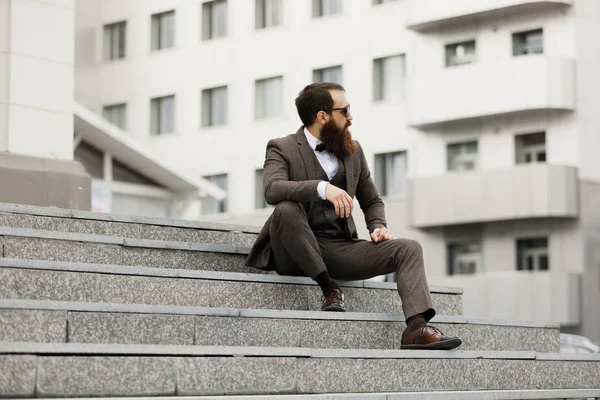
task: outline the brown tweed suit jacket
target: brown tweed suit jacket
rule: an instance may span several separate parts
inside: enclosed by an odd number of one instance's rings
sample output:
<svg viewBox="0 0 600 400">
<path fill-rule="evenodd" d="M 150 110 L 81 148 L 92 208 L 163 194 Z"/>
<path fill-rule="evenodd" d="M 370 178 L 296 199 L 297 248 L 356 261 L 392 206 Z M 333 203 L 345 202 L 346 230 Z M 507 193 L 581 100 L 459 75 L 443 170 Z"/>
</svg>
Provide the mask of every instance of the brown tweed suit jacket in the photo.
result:
<svg viewBox="0 0 600 400">
<path fill-rule="evenodd" d="M 275 205 L 286 200 L 302 203 L 307 211 L 311 202 L 322 201 L 318 196 L 317 188 L 322 172 L 314 167 L 316 157 L 308 142 L 304 133 L 304 126 L 301 126 L 297 132 L 284 137 L 270 140 L 267 145 L 263 179 L 264 194 L 268 204 Z M 370 232 L 379 227 L 386 227 L 384 205 L 374 184 L 361 145 L 357 142 L 357 150 L 355 154 L 342 160 L 346 170 L 346 180 L 347 192 L 352 198 L 356 197 L 364 214 L 367 227 Z M 270 216 L 258 236 L 246 261 L 246 266 L 263 269 L 274 269 L 269 263 L 270 247 L 269 231 L 271 220 Z M 348 239 L 358 239 L 354 221 L 351 215 L 348 221 Z"/>
</svg>

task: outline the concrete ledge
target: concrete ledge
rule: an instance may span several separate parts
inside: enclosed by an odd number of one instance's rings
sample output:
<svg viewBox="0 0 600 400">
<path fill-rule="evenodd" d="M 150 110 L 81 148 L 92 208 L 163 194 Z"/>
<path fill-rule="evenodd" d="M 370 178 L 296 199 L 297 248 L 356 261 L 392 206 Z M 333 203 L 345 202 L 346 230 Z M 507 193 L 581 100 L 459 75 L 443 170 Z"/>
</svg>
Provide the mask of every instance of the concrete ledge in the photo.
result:
<svg viewBox="0 0 600 400">
<path fill-rule="evenodd" d="M 350 312 L 336 313 L 316 311 L 224 308 L 202 307 L 169 306 L 134 304 L 97 303 L 57 301 L 0 299 L 0 309 L 21 310 L 73 311 L 86 312 L 149 314 L 186 315 L 207 316 L 282 319 L 357 321 L 405 322 L 405 318 L 402 314 Z M 532 322 L 499 320 L 478 318 L 474 319 L 462 316 L 442 315 L 436 315 L 431 323 L 506 326 L 524 328 L 559 329 L 559 324 L 543 324 Z"/>
<path fill-rule="evenodd" d="M 216 346 L 193 346 L 126 344 L 99 344 L 53 343 L 6 342 L 0 342 L 0 354 L 33 354 L 38 355 L 47 354 L 94 355 L 98 354 L 107 355 L 159 355 L 170 356 L 177 355 L 200 356 L 213 356 L 280 357 L 299 357 L 345 359 L 464 359 L 539 360 L 543 361 L 600 362 L 600 354 L 594 355 L 539 353 L 528 351 L 472 351 L 412 350 L 346 349 L 324 349 L 285 347 Z M 552 359 L 553 356 L 560 356 L 556 359 Z"/>
<path fill-rule="evenodd" d="M 125 238 L 193 243 L 205 243 L 247 247 L 251 247 L 256 239 L 257 235 L 253 233 L 246 233 L 238 231 L 229 231 L 207 230 L 179 227 L 96 220 L 66 218 L 4 212 L 0 211 L 0 226 L 27 229 L 100 235 L 121 237 Z"/>
<path fill-rule="evenodd" d="M 42 300 L 0 300 L 0 341 L 13 342 L 98 343 L 173 345 L 236 346 L 365 349 L 401 349 L 401 333 L 406 327 L 403 315 L 387 313 L 382 314 L 358 312 L 334 313 L 311 311 L 255 310 L 236 308 L 185 307 L 90 303 L 51 302 L 49 311 Z M 449 336 L 459 336 L 464 340 L 460 350 L 559 352 L 559 328 L 535 328 L 524 326 L 520 327 L 490 324 L 468 324 L 467 318 L 441 315 L 434 318 L 433 323 Z M 48 321 L 50 316 L 59 330 L 52 336 L 39 322 Z"/>
<path fill-rule="evenodd" d="M 538 360 L 549 361 L 571 361 L 573 356 L 572 354 L 564 353 L 540 353 L 536 356 Z M 600 361 L 600 354 L 577 354 L 578 360 L 585 361 Z"/>
<path fill-rule="evenodd" d="M 485 391 L 478 390 L 470 391 L 443 391 L 421 392 L 387 393 L 376 393 L 372 394 L 364 393 L 329 394 L 323 395 L 295 395 L 235 396 L 188 396 L 182 397 L 170 396 L 168 400 L 286 400 L 422 400 L 426 399 L 433 400 L 544 400 L 593 398 L 600 396 L 600 389 L 558 389 L 556 390 L 517 390 L 497 391 L 493 390 Z M 96 400 L 134 400 L 130 398 L 112 397 L 110 398 L 96 398 Z M 73 398 L 70 400 L 85 400 L 82 398 Z"/>
<path fill-rule="evenodd" d="M 29 229 L 0 227 L 0 236 L 21 237 L 54 240 L 93 243 L 102 244 L 113 244 L 128 247 L 134 247 L 173 250 L 182 250 L 206 252 L 224 253 L 241 254 L 246 255 L 250 253 L 250 248 L 225 245 L 168 241 L 139 239 L 134 239 L 111 236 L 89 234 L 69 232 L 60 232 Z"/>
<path fill-rule="evenodd" d="M 203 307 L 306 310 L 319 310 L 322 302 L 320 289 L 315 285 L 300 285 L 272 282 L 255 282 L 251 280 L 241 280 L 207 279 L 155 276 L 140 271 L 137 275 L 100 269 L 91 272 L 85 271 L 58 270 L 50 268 L 12 267 L 0 267 L 0 298 L 15 299 L 49 300 L 103 303 L 119 303 Z M 401 300 L 396 291 L 350 287 L 343 289 L 347 295 L 347 311 L 368 312 L 400 313 L 402 309 Z M 432 293 L 433 303 L 438 313 L 448 315 L 462 315 L 462 296 Z"/>
<path fill-rule="evenodd" d="M 0 236 L 24 237 L 31 238 L 47 239 L 68 241 L 87 242 L 105 244 L 112 244 L 123 245 L 123 238 L 111 236 L 65 232 L 48 231 L 31 229 L 4 227 L 0 227 Z"/>
<path fill-rule="evenodd" d="M 80 162 L 72 161 L 35 157 L 0 152 L 0 182 L 2 182 L 2 189 L 0 193 L 0 201 L 4 202 L 32 204 L 34 208 L 47 208 L 35 206 L 55 206 L 73 209 L 89 210 L 91 206 L 91 179 Z"/>
<path fill-rule="evenodd" d="M 164 241 L 158 240 L 135 239 L 123 238 L 123 246 L 128 247 L 150 248 L 157 249 L 182 250 L 195 251 L 210 252 L 229 253 L 247 255 L 249 254 L 251 248 L 224 245 L 199 243 L 179 242 Z"/>
<path fill-rule="evenodd" d="M 274 274 L 259 274 L 195 270 L 189 270 L 143 267 L 137 267 L 83 263 L 74 263 L 54 261 L 0 258 L 0 267 L 47 270 L 102 273 L 106 274 L 147 276 L 192 278 L 210 280 L 248 282 L 256 282 L 282 284 L 316 286 L 315 282 L 310 278 L 302 277 L 282 276 Z M 382 283 L 378 285 L 372 285 L 373 282 L 361 281 L 350 281 L 346 282 L 340 281 L 341 286 L 355 288 L 367 288 L 391 290 L 396 290 L 396 283 Z M 457 288 L 430 286 L 430 292 L 435 293 L 453 295 L 462 295 L 464 290 Z"/>
<path fill-rule="evenodd" d="M 0 353 L 21 354 L 36 354 L 35 394 L 41 397 L 92 397 L 190 395 L 202 396 L 209 395 L 289 394 L 364 393 L 403 395 L 402 391 L 510 390 L 515 387 L 533 390 L 580 389 L 597 390 L 600 385 L 600 362 L 573 356 L 569 361 L 538 361 L 534 352 L 384 351 L 379 350 L 367 351 L 342 350 L 323 351 L 315 349 L 239 347 L 101 345 L 41 345 L 22 343 L 0 343 Z"/>
<path fill-rule="evenodd" d="M 182 220 L 133 216 L 74 210 L 60 208 L 35 206 L 7 203 L 0 203 L 0 212 L 66 218 L 96 220 L 100 221 L 119 222 L 188 228 L 207 230 L 243 232 L 250 233 L 259 233 L 262 227 L 243 225 L 228 224 L 209 222 Z"/>
<path fill-rule="evenodd" d="M 193 356 L 213 356 L 280 357 L 298 357 L 352 359 L 490 359 L 535 360 L 537 353 L 526 351 L 453 351 L 406 350 L 342 349 L 324 349 L 281 347 L 211 346 L 192 346 L 125 344 L 100 344 L 54 343 L 6 342 L 0 342 L 0 354 L 21 354 L 44 355 L 52 354 L 71 355 L 155 355 L 172 356 L 176 355 Z M 563 361 L 590 361 L 590 358 L 583 358 L 578 355 L 571 355 Z M 591 360 L 600 361 L 600 354 Z"/>
</svg>

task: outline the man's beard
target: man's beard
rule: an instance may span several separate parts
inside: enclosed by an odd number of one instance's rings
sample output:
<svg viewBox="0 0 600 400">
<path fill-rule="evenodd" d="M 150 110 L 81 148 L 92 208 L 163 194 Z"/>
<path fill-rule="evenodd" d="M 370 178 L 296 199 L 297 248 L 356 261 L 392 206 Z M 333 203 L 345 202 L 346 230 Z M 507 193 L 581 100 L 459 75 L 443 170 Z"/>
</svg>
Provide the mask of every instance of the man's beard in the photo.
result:
<svg viewBox="0 0 600 400">
<path fill-rule="evenodd" d="M 323 127 L 321 131 L 321 135 L 320 139 L 323 143 L 324 149 L 332 153 L 339 158 L 343 158 L 355 154 L 356 150 L 356 146 L 348 129 L 352 125 L 349 120 L 343 129 L 339 128 L 331 118 Z"/>
</svg>

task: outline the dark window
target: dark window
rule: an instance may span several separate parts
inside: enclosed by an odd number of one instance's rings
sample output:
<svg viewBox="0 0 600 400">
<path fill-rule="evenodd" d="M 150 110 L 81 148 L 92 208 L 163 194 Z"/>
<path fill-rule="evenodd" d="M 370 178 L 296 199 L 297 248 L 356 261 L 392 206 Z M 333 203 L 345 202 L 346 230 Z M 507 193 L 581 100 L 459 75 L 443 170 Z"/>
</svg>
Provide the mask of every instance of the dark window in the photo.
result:
<svg viewBox="0 0 600 400">
<path fill-rule="evenodd" d="M 115 60 L 124 58 L 126 54 L 126 22 L 121 22 L 104 26 L 104 60 Z"/>
<path fill-rule="evenodd" d="M 467 242 L 448 244 L 448 275 L 474 274 L 482 271 L 482 264 L 481 243 L 476 241 L 474 242 Z"/>
<path fill-rule="evenodd" d="M 163 13 L 152 15 L 151 20 L 151 46 L 152 50 L 159 50 L 174 47 L 175 29 L 174 25 L 175 23 L 175 10 Z"/>
<path fill-rule="evenodd" d="M 227 198 L 221 200 L 217 200 L 209 198 L 205 198 L 202 202 L 202 214 L 204 215 L 209 214 L 224 213 L 228 211 L 228 205 Z M 228 174 L 220 174 L 218 175 L 206 176 L 203 178 L 209 181 L 216 185 L 223 190 L 227 192 L 228 188 Z"/>
<path fill-rule="evenodd" d="M 204 40 L 208 40 L 227 36 L 227 0 L 215 0 L 217 1 L 206 2 L 203 4 L 202 19 L 203 23 L 202 38 Z"/>
<path fill-rule="evenodd" d="M 392 152 L 394 153 L 375 154 L 375 183 L 379 191 L 381 196 L 400 196 L 406 194 L 407 176 L 406 166 L 407 168 L 406 152 Z"/>
<path fill-rule="evenodd" d="M 543 53 L 543 30 L 541 29 L 517 33 L 513 34 L 513 55 L 516 56 L 531 54 L 539 54 Z"/>
<path fill-rule="evenodd" d="M 473 63 L 476 59 L 476 44 L 474 40 L 470 41 L 446 45 L 446 66 L 454 66 Z"/>
<path fill-rule="evenodd" d="M 517 270 L 540 271 L 544 271 L 549 270 L 548 238 L 529 238 L 527 239 L 518 239 L 516 244 L 517 250 Z"/>
<path fill-rule="evenodd" d="M 542 162 L 546 162 L 546 137 L 545 132 L 537 132 L 539 133 L 524 134 L 515 136 L 515 143 L 516 161 L 518 164 L 523 163 Z"/>
</svg>

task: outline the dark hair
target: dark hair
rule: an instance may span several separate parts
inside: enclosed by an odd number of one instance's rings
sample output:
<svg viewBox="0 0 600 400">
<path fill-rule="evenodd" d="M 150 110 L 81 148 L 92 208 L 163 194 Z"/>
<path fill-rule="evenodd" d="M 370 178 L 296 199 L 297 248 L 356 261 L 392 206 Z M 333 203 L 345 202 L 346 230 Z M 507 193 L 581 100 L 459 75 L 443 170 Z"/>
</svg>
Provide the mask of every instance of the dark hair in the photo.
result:
<svg viewBox="0 0 600 400">
<path fill-rule="evenodd" d="M 319 111 L 323 111 L 330 112 L 335 104 L 329 90 L 336 90 L 345 91 L 345 89 L 337 83 L 323 82 L 321 83 L 314 83 L 306 86 L 299 94 L 295 100 L 295 104 L 300 118 L 305 127 L 313 124 Z"/>
</svg>

